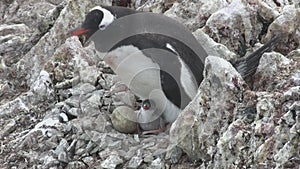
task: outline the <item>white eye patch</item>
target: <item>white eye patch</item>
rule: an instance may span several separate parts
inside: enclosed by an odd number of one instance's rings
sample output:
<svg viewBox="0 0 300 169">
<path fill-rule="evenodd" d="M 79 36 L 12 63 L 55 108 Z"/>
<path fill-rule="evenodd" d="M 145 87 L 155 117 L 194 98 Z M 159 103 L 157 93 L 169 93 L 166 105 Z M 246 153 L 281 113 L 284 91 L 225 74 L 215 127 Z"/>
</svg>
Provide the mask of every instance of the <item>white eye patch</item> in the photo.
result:
<svg viewBox="0 0 300 169">
<path fill-rule="evenodd" d="M 103 30 L 110 24 L 114 21 L 115 17 L 110 11 L 106 9 L 101 7 L 102 6 L 97 6 L 93 8 L 89 11 L 98 10 L 100 10 L 103 14 L 103 18 L 98 27 L 99 27 L 100 30 Z"/>
</svg>

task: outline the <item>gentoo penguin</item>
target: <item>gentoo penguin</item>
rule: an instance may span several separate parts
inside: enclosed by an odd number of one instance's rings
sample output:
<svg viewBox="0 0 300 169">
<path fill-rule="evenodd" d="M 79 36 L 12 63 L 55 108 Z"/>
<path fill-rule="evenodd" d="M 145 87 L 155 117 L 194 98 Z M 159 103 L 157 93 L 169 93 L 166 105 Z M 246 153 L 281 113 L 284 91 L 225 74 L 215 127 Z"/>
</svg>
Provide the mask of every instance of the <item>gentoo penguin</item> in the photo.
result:
<svg viewBox="0 0 300 169">
<path fill-rule="evenodd" d="M 97 6 L 90 10 L 80 28 L 71 32 L 72 35 L 83 36 L 83 43 L 89 39 L 95 42 L 96 49 L 101 52 L 105 53 L 104 60 L 119 77 L 124 84 L 136 95 L 142 100 L 142 105 L 138 115 L 138 122 L 142 130 L 147 131 L 158 131 L 166 125 L 164 124 L 174 122 L 180 112 L 191 100 L 196 94 L 197 89 L 203 78 L 204 62 L 207 54 L 192 34 L 184 26 L 172 19 L 160 14 L 156 14 L 145 12 L 139 12 L 128 8 L 113 6 Z M 249 70 L 253 71 L 263 51 L 268 48 L 276 40 L 272 39 L 270 44 L 262 47 L 263 49 L 254 56 L 251 56 L 251 66 L 247 66 L 249 60 L 245 59 L 236 64 L 237 70 L 241 70 L 240 74 L 250 75 Z"/>
</svg>

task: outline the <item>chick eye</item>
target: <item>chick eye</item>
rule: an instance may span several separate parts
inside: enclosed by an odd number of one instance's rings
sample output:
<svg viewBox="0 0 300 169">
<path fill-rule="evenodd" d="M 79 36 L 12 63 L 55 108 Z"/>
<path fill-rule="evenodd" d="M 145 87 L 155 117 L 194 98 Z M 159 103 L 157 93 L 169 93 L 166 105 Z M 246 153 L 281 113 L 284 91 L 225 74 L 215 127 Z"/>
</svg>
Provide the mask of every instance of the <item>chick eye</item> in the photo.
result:
<svg viewBox="0 0 300 169">
<path fill-rule="evenodd" d="M 144 102 L 143 100 L 142 107 L 144 110 L 149 110 L 151 108 L 151 104 L 149 100 L 145 100 Z"/>
</svg>

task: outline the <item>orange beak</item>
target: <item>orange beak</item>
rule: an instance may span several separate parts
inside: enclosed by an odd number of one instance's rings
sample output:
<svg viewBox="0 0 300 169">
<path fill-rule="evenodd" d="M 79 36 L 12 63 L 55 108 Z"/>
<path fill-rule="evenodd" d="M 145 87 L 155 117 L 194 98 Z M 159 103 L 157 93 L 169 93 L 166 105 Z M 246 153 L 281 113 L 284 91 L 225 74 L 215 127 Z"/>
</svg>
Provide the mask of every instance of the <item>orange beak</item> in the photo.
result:
<svg viewBox="0 0 300 169">
<path fill-rule="evenodd" d="M 78 36 L 83 35 L 89 32 L 91 30 L 84 28 L 77 28 L 79 29 L 75 29 L 75 30 L 70 32 L 70 35 L 73 36 Z"/>
<path fill-rule="evenodd" d="M 86 36 L 90 31 L 90 29 L 83 28 L 79 28 L 74 30 L 70 32 L 69 31 L 69 36 L 78 36 L 80 41 L 84 47 L 85 43 L 86 45 L 87 40 L 87 36 Z"/>
</svg>

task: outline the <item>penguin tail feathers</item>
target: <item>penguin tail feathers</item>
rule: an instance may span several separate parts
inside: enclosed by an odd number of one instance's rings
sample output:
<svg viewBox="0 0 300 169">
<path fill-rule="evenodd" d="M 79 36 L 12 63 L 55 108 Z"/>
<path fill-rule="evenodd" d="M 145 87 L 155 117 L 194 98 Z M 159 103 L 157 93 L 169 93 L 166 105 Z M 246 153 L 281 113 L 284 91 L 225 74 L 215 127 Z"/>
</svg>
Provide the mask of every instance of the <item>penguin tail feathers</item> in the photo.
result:
<svg viewBox="0 0 300 169">
<path fill-rule="evenodd" d="M 275 46 L 279 41 L 281 36 L 279 35 L 277 35 L 275 36 L 261 47 L 248 56 L 244 57 L 239 60 L 233 65 L 236 69 L 242 76 L 245 79 L 250 77 L 254 75 L 259 64 L 260 59 L 264 53 L 265 52 L 271 51 L 273 46 Z"/>
</svg>

